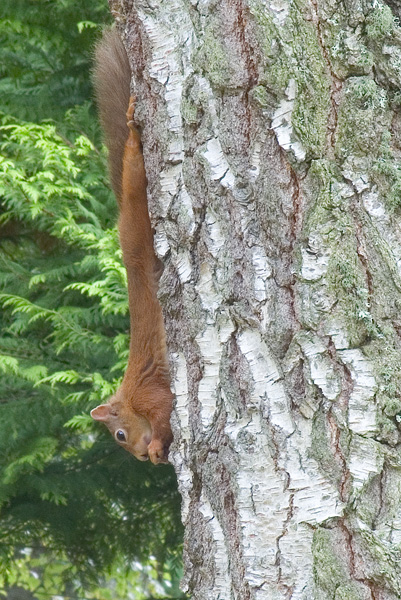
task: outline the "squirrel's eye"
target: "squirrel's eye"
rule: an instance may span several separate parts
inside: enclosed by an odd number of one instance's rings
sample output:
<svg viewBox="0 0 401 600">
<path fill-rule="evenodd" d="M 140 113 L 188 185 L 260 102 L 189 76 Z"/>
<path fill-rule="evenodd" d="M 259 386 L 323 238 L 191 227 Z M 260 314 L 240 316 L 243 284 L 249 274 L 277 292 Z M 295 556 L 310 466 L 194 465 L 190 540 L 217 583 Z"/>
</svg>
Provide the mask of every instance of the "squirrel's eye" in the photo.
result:
<svg viewBox="0 0 401 600">
<path fill-rule="evenodd" d="M 125 431 L 119 430 L 118 429 L 115 435 L 116 439 L 120 442 L 125 442 L 126 440 L 126 436 L 124 432 Z"/>
</svg>

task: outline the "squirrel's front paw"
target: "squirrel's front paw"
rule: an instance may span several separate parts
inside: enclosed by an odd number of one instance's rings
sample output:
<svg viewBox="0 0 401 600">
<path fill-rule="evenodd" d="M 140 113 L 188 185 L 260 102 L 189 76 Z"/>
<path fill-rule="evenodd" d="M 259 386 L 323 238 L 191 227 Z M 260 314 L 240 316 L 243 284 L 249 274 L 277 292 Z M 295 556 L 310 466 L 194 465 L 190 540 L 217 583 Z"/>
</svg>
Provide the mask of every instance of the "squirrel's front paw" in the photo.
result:
<svg viewBox="0 0 401 600">
<path fill-rule="evenodd" d="M 159 464 L 163 463 L 164 464 L 168 463 L 167 454 L 161 441 L 156 439 L 152 440 L 148 447 L 148 454 L 150 459 L 153 464 Z"/>
<path fill-rule="evenodd" d="M 126 115 L 127 121 L 127 126 L 131 129 L 135 129 L 134 119 L 136 100 L 136 96 L 130 96 L 129 105 Z"/>
</svg>

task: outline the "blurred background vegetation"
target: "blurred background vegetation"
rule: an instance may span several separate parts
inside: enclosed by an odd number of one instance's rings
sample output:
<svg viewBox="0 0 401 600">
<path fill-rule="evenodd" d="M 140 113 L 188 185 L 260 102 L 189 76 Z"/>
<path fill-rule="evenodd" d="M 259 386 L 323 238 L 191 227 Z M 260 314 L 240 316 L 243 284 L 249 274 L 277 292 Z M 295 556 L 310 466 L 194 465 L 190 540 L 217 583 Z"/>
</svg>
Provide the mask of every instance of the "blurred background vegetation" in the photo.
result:
<svg viewBox="0 0 401 600">
<path fill-rule="evenodd" d="M 90 76 L 93 44 L 110 17 L 106 0 L 2 0 L 0 31 L 0 374 L 0 597 L 23 600 L 56 598 L 109 599 L 179 598 L 182 530 L 176 481 L 172 467 L 140 463 L 116 445 L 107 430 L 91 421 L 88 410 L 107 399 L 121 381 L 128 355 L 129 325 L 126 279 L 115 225 L 117 213 L 107 176 L 106 157 L 92 99 Z"/>
</svg>

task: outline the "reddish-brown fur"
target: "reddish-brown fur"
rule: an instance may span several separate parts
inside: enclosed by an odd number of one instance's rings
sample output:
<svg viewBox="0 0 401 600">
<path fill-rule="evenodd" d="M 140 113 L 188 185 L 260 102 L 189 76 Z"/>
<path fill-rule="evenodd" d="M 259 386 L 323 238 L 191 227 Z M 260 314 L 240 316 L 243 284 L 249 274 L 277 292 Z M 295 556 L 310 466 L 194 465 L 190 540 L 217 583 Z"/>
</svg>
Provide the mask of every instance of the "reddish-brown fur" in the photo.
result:
<svg viewBox="0 0 401 600">
<path fill-rule="evenodd" d="M 120 242 L 127 271 L 131 333 L 129 361 L 121 387 L 107 404 L 101 405 L 91 411 L 92 418 L 104 422 L 120 444 L 142 461 L 148 458 L 154 463 L 166 462 L 169 446 L 172 440 L 170 417 L 173 397 L 170 388 L 164 326 L 161 308 L 157 298 L 157 287 L 160 264 L 154 252 L 152 231 L 148 212 L 146 188 L 147 183 L 139 133 L 134 125 L 134 98 L 126 99 L 127 112 L 125 130 L 123 135 L 121 114 L 117 114 L 123 103 L 121 96 L 127 95 L 131 75 L 125 50 L 115 29 L 105 32 L 96 52 L 96 63 L 94 76 L 101 119 L 106 135 L 113 188 L 119 201 L 120 214 L 119 219 Z M 116 437 L 122 433 L 126 439 L 122 442 Z"/>
</svg>

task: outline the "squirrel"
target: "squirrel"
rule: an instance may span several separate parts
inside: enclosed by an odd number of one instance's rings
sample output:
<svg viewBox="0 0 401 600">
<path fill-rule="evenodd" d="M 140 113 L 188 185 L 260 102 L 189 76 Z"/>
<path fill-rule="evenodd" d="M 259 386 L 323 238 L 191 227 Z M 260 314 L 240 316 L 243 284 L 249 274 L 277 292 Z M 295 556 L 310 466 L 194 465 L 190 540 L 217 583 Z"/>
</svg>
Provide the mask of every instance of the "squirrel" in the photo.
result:
<svg viewBox="0 0 401 600">
<path fill-rule="evenodd" d="M 134 123 L 135 97 L 130 96 L 131 71 L 126 51 L 115 27 L 105 31 L 95 50 L 95 64 L 93 74 L 95 93 L 107 148 L 111 182 L 119 207 L 119 218 L 118 225 L 124 264 L 127 271 L 130 323 L 130 341 L 128 365 L 120 387 L 107 403 L 98 406 L 91 411 L 92 418 L 105 424 L 119 444 L 140 460 L 150 459 L 154 464 L 168 462 L 168 451 L 172 438 L 170 422 L 173 396 L 171 392 L 163 316 L 157 296 L 158 282 L 161 272 L 161 261 L 155 256 L 147 199 L 147 182 L 139 132 Z"/>
</svg>

